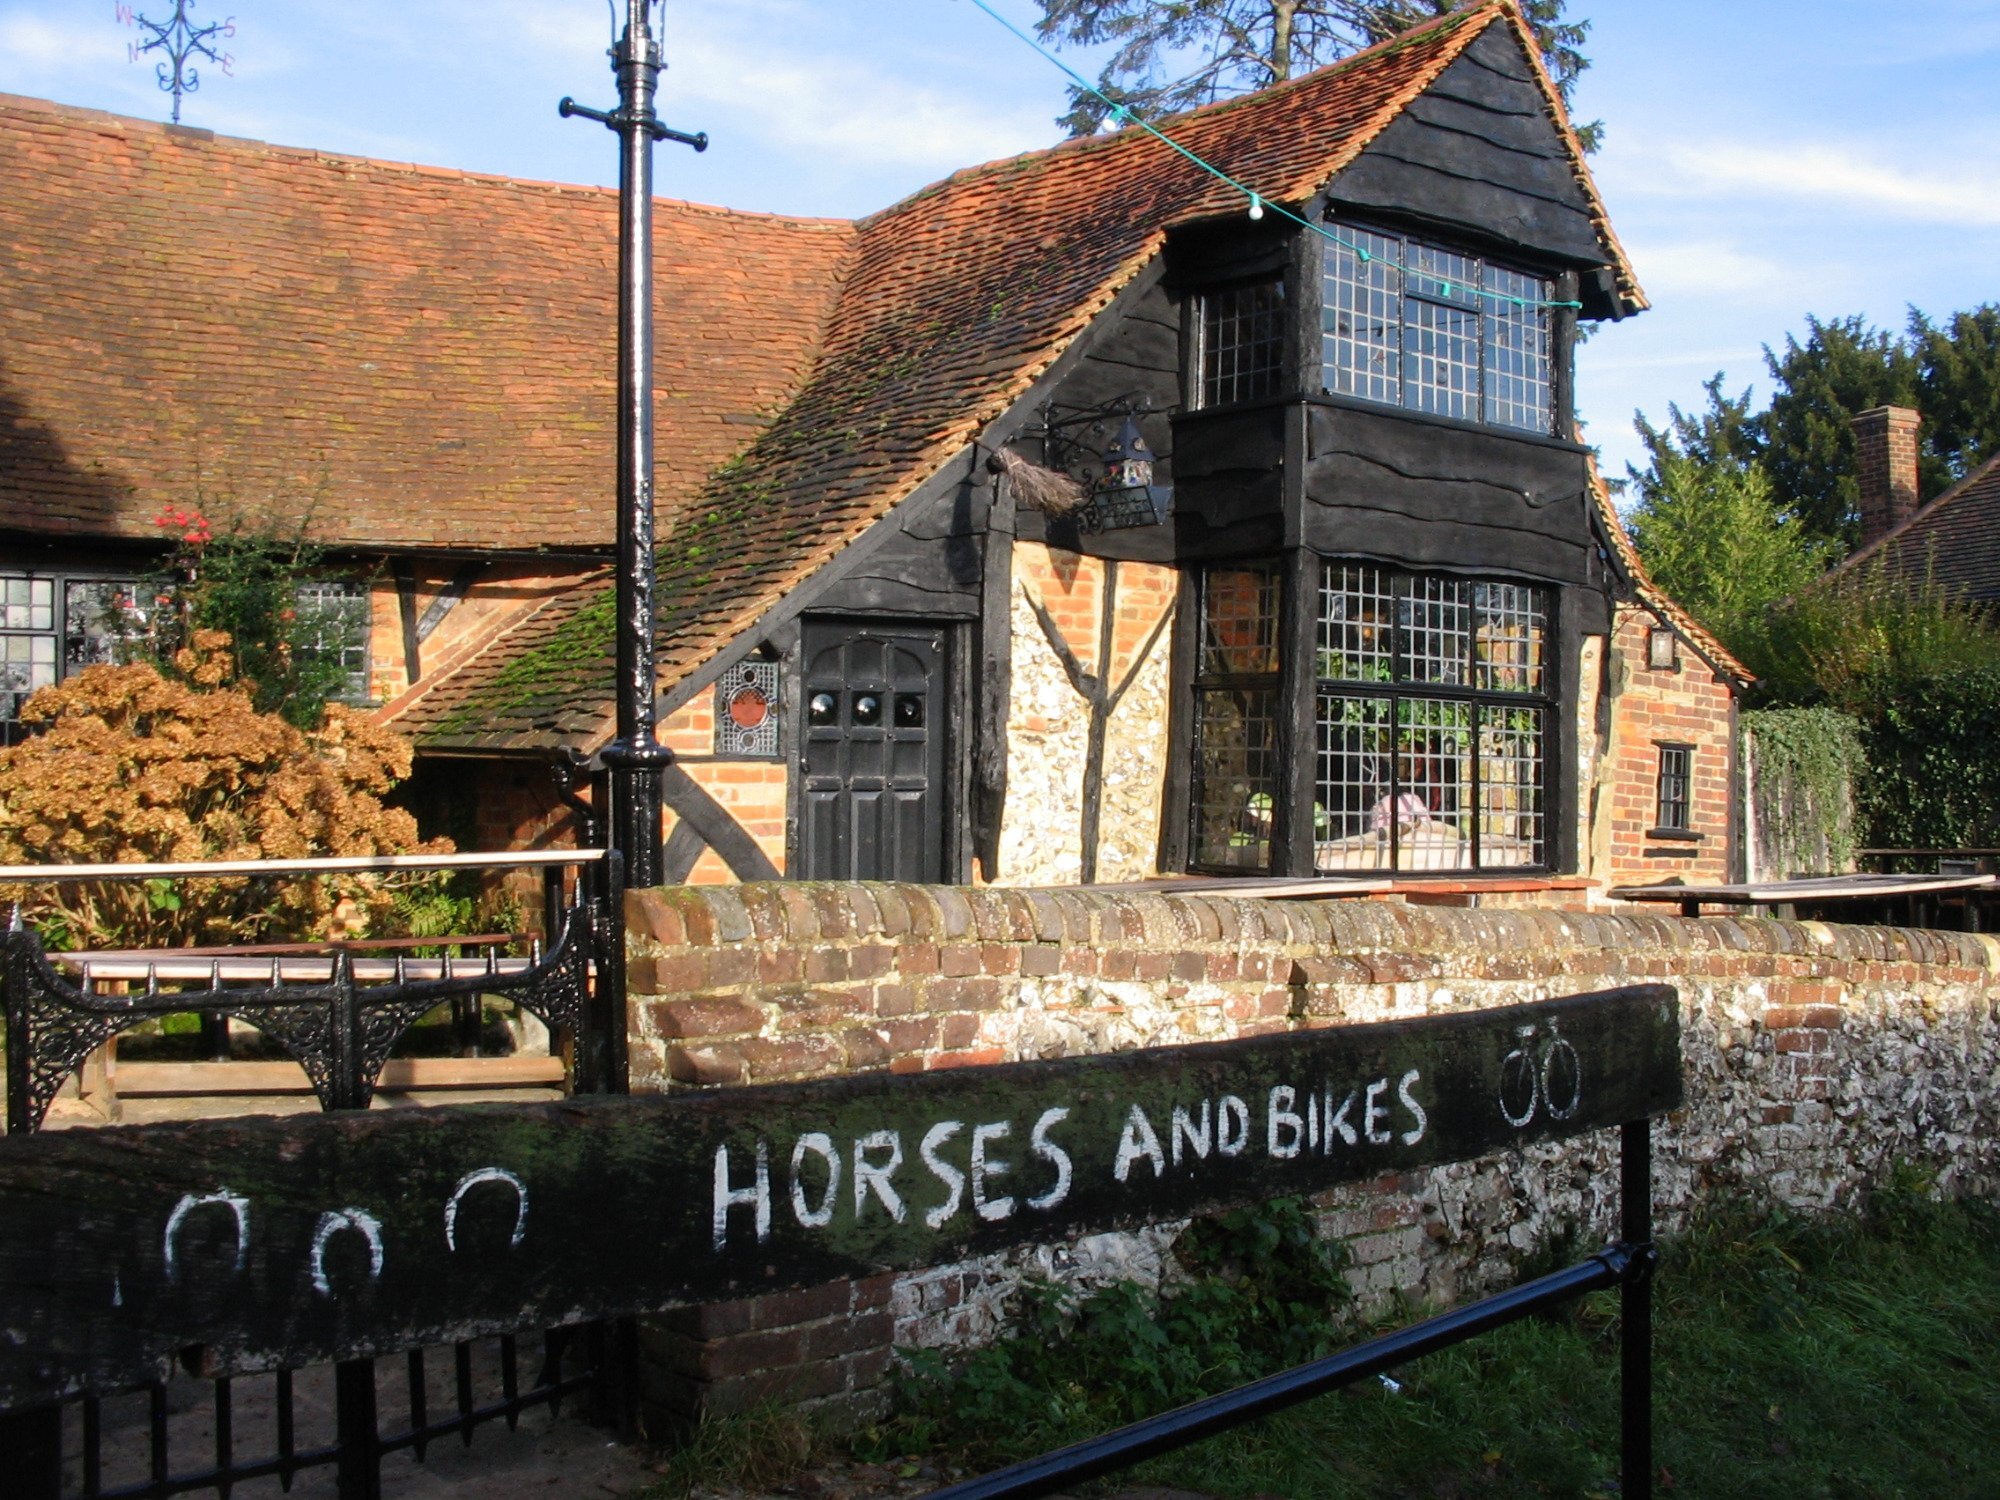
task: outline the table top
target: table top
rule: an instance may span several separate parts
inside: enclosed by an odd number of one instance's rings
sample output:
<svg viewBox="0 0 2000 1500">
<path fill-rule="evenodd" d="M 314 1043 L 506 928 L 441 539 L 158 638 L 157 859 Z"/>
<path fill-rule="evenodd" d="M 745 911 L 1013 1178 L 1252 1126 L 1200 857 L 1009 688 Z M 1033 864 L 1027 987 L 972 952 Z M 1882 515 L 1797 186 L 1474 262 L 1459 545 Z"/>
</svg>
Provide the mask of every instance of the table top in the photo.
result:
<svg viewBox="0 0 2000 1500">
<path fill-rule="evenodd" d="M 1990 888 L 2000 883 L 2000 878 L 1990 874 L 1953 876 L 1929 874 L 1886 875 L 1865 873 L 1736 884 L 1618 886 L 1607 892 L 1613 899 L 1638 902 L 1704 903 L 1754 905 L 1872 899 L 1936 892 Z"/>
</svg>

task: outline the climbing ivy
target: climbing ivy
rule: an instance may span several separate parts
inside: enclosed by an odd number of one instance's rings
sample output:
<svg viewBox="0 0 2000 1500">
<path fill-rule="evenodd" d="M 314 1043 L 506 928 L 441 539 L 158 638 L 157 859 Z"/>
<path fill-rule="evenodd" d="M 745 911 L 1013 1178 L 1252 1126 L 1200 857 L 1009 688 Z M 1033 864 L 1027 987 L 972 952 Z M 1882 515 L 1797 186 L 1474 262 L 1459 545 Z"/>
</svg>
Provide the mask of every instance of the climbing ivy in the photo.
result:
<svg viewBox="0 0 2000 1500">
<path fill-rule="evenodd" d="M 1783 876 L 1851 870 L 1855 853 L 1855 792 L 1868 763 L 1861 724 L 1851 716 L 1827 707 L 1751 710 L 1739 719 L 1745 765 L 1749 770 L 1754 831 L 1753 874 Z"/>
</svg>

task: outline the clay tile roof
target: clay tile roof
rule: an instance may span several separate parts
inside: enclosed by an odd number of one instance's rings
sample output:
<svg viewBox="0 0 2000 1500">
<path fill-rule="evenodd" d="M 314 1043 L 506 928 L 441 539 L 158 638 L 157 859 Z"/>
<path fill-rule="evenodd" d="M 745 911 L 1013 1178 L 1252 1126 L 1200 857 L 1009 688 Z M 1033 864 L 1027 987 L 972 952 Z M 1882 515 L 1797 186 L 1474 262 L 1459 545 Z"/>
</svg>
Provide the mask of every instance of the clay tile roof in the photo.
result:
<svg viewBox="0 0 2000 1500">
<path fill-rule="evenodd" d="M 1628 581 L 1638 599 L 1675 632 L 1719 674 L 1745 686 L 1758 680 L 1712 633 L 1666 593 L 1651 578 L 1614 505 L 1592 457 L 1590 461 L 1590 496 L 1602 535 L 1612 551 L 1614 567 Z"/>
<path fill-rule="evenodd" d="M 1149 134 L 1130 128 L 962 171 L 863 222 L 818 365 L 775 423 L 709 483 L 699 508 L 660 548 L 660 676 L 670 685 L 696 670 L 1001 417 L 1162 249 L 1169 228 L 1244 211 L 1243 197 Z M 1299 206 L 1314 196 L 1490 25 L 1512 26 L 1533 58 L 1532 40 L 1510 0 L 1488 0 L 1289 83 L 1161 122 L 1174 138 L 1274 203 Z M 538 745 L 595 715 L 598 742 L 609 733 L 609 615 L 600 605 L 580 605 L 531 653 L 515 641 L 504 664 L 485 662 L 441 685 L 398 723 L 430 745 Z M 1576 162 L 1628 303 L 1644 300 L 1610 234 L 1578 153 Z M 1552 85 L 1540 77 L 1552 119 L 1568 131 Z"/>
<path fill-rule="evenodd" d="M 312 518 L 325 539 L 365 547 L 608 548 L 615 534 L 614 397 L 616 194 L 291 150 L 0 94 L 0 531 L 154 538 L 150 518 L 168 503 Z M 782 405 L 809 367 L 857 230 L 847 222 L 778 218 L 662 201 L 658 209 L 660 508 L 669 516 Z"/>
<path fill-rule="evenodd" d="M 1905 521 L 1850 556 L 1832 571 L 1836 573 L 1876 564 L 1893 574 L 1931 582 L 1975 600 L 2000 599 L 2000 455 L 1994 457 L 1920 508 Z"/>
</svg>

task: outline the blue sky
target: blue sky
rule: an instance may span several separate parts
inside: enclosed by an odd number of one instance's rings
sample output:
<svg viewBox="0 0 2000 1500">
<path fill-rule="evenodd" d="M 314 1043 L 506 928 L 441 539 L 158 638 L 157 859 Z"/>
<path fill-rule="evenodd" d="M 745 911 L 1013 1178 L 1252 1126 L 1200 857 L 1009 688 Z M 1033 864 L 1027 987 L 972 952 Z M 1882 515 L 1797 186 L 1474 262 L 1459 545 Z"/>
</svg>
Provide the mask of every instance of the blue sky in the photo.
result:
<svg viewBox="0 0 2000 1500">
<path fill-rule="evenodd" d="M 1697 403 L 1703 378 L 1722 370 L 1733 390 L 1763 380 L 1762 346 L 1803 330 L 1805 315 L 1859 314 L 1898 327 L 1912 304 L 1937 316 L 2000 297 L 2000 3 L 1974 0 L 1569 0 L 1593 26 L 1577 113 L 1606 121 L 1608 137 L 1593 166 L 1617 228 L 1655 305 L 1650 313 L 1603 329 L 1580 353 L 1579 406 L 1613 476 L 1638 452 L 1631 413 Z M 707 155 L 662 147 L 656 168 L 662 194 L 748 209 L 831 215 L 865 214 L 962 165 L 1052 142 L 1064 80 L 965 0 L 667 0 L 669 63 L 661 114 L 671 125 L 712 135 Z M 616 177 L 614 142 L 599 126 L 555 117 L 563 93 L 600 107 L 613 103 L 607 0 L 197 0 L 196 21 L 236 17 L 233 77 L 207 69 L 184 122 L 281 143 L 541 179 L 607 183 Z M 0 89 L 157 119 L 168 114 L 148 61 L 130 64 L 112 0 L 0 0 Z M 1036 14 L 1032 0 L 993 0 L 1024 25 Z M 136 10 L 160 18 L 172 0 L 130 0 Z"/>
</svg>

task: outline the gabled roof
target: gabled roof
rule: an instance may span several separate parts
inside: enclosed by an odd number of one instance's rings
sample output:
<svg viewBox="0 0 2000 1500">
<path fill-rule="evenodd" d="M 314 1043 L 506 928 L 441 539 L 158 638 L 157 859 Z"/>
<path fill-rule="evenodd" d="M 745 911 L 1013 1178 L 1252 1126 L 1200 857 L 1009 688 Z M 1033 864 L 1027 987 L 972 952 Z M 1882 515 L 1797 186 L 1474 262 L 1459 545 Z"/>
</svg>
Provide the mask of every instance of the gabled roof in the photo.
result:
<svg viewBox="0 0 2000 1500">
<path fill-rule="evenodd" d="M 1758 680 L 1719 639 L 1652 580 L 1616 508 L 1592 457 L 1589 467 L 1589 497 L 1601 533 L 1611 551 L 1613 567 L 1632 589 L 1633 594 L 1665 624 L 1672 628 L 1716 673 L 1744 687 Z"/>
<path fill-rule="evenodd" d="M 864 221 L 816 367 L 772 425 L 708 483 L 701 502 L 660 547 L 659 636 L 662 683 L 684 681 L 1004 416 L 1162 250 L 1171 228 L 1244 212 L 1242 196 L 1148 133 L 1129 130 L 1072 142 L 961 172 Z M 1173 138 L 1275 203 L 1303 207 L 1490 26 L 1511 27 L 1528 58 L 1537 57 L 1531 36 L 1510 0 L 1488 0 L 1293 82 L 1161 122 Z M 609 587 L 554 604 L 495 650 L 432 687 L 397 722 L 433 748 L 598 744 L 610 733 Z M 1576 151 L 1575 166 L 1627 303 L 1645 305 Z M 1576 147 L 1552 85 L 1534 64 L 1551 117 Z"/>
<path fill-rule="evenodd" d="M 2000 455 L 1995 455 L 1955 485 L 1915 511 L 1910 517 L 1836 566 L 1834 573 L 1875 565 L 1894 575 L 1929 581 L 1973 600 L 2000 600 Z"/>
<path fill-rule="evenodd" d="M 0 94 L 0 532 L 157 539 L 151 519 L 166 503 L 293 518 L 309 510 L 325 540 L 364 547 L 609 548 L 615 534 L 616 194 L 293 150 Z M 668 519 L 789 397 L 810 366 L 858 231 L 847 221 L 789 219 L 662 201 L 657 210 L 659 508 Z"/>
</svg>

